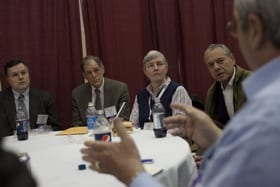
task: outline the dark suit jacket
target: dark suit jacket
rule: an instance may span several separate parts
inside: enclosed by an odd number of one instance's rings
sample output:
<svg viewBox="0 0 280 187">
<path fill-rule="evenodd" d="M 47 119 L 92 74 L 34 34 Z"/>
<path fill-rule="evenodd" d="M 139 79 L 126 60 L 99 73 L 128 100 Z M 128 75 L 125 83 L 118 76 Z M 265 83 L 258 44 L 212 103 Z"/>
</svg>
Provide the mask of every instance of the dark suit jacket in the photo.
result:
<svg viewBox="0 0 280 187">
<path fill-rule="evenodd" d="M 119 110 L 123 102 L 126 102 L 126 104 L 121 113 L 120 112 L 120 117 L 122 117 L 127 120 L 129 119 L 130 113 L 130 99 L 129 94 L 128 87 L 125 83 L 118 81 L 106 78 L 104 78 L 104 108 L 112 106 L 116 106 L 117 111 Z M 92 92 L 90 83 L 85 83 L 75 88 L 72 92 L 72 125 L 76 126 L 77 125 L 86 125 L 86 111 L 88 104 L 92 99 Z"/>
<path fill-rule="evenodd" d="M 47 124 L 52 126 L 53 130 L 59 130 L 60 128 L 57 121 L 57 114 L 53 100 L 50 94 L 44 91 L 37 89 L 33 88 L 29 88 L 29 106 L 30 124 L 31 128 L 36 128 L 36 123 L 38 114 L 48 114 L 48 119 Z M 12 135 L 15 129 L 16 105 L 14 100 L 14 96 L 11 87 L 0 92 L 0 102 L 1 106 L 0 109 L 3 113 L 0 117 L 0 124 L 1 122 L 0 128 L 1 134 L 5 136 L 10 135 Z"/>
</svg>

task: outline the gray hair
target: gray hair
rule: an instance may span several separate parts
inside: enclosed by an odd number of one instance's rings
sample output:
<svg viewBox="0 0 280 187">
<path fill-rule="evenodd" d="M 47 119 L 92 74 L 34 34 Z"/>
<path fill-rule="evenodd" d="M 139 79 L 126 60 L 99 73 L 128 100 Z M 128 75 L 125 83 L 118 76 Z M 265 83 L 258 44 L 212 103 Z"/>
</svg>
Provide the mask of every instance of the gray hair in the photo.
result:
<svg viewBox="0 0 280 187">
<path fill-rule="evenodd" d="M 103 69 L 104 68 L 102 60 L 98 57 L 96 56 L 87 56 L 83 58 L 81 62 L 80 67 L 83 73 L 84 73 L 84 65 L 88 63 L 88 62 L 92 60 L 96 62 L 99 67 Z"/>
<path fill-rule="evenodd" d="M 239 15 L 239 19 L 241 22 L 241 27 L 243 31 L 247 31 L 248 27 L 248 19 L 247 19 L 249 14 L 252 13 L 256 14 L 260 19 L 261 20 L 263 29 L 266 36 L 276 48 L 280 48 L 280 24 L 279 20 L 280 14 L 280 0 L 235 0 L 234 3 L 235 8 Z"/>
<path fill-rule="evenodd" d="M 143 63 L 144 65 L 148 62 L 160 56 L 164 58 L 163 59 L 164 63 L 168 64 L 168 63 L 164 55 L 159 51 L 155 50 L 150 50 L 152 51 L 149 51 L 146 55 L 143 60 Z"/>
<path fill-rule="evenodd" d="M 232 52 L 230 50 L 226 45 L 222 44 L 210 44 L 206 50 L 205 50 L 204 54 L 209 51 L 211 51 L 217 48 L 219 48 L 223 49 L 225 55 L 229 57 L 232 56 Z"/>
</svg>

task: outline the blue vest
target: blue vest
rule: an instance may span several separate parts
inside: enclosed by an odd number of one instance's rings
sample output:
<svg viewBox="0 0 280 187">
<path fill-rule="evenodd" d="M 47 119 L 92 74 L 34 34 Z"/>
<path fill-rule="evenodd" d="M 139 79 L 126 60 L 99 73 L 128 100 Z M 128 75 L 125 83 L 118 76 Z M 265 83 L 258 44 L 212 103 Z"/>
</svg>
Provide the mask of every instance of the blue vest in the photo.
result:
<svg viewBox="0 0 280 187">
<path fill-rule="evenodd" d="M 152 108 L 154 101 L 151 99 L 150 94 L 147 89 L 142 89 L 137 95 L 137 99 L 139 107 L 139 125 L 141 129 L 143 129 L 144 123 L 152 121 L 152 117 L 151 120 L 149 119 L 150 111 L 150 107 Z M 172 97 L 178 86 L 180 86 L 180 84 L 176 82 L 171 81 L 169 85 L 167 87 L 165 91 L 161 97 L 160 100 L 165 109 L 165 117 L 170 116 L 172 115 L 172 111 L 169 105 L 171 104 L 172 98 Z M 149 106 L 149 100 L 151 100 L 151 106 Z"/>
</svg>

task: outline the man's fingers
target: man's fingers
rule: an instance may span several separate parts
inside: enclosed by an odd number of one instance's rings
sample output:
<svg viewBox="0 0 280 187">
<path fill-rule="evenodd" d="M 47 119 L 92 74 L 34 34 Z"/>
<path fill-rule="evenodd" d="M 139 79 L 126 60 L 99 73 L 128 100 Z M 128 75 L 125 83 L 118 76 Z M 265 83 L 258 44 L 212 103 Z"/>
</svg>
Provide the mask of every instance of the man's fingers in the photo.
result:
<svg viewBox="0 0 280 187">
<path fill-rule="evenodd" d="M 88 155 L 93 159 L 99 159 L 104 153 L 104 151 L 97 150 L 91 147 L 86 147 L 81 149 L 81 153 L 85 155 L 85 156 L 89 156 Z"/>
<path fill-rule="evenodd" d="M 182 129 L 178 128 L 172 128 L 174 129 L 169 129 L 168 132 L 173 135 L 176 136 L 183 136 L 184 135 Z"/>
<path fill-rule="evenodd" d="M 188 115 L 191 111 L 192 107 L 193 106 L 177 103 L 173 103 L 169 106 L 173 109 L 175 109 L 180 110 L 186 114 Z"/>
<path fill-rule="evenodd" d="M 168 117 L 164 119 L 164 123 L 167 129 L 178 128 L 185 124 L 187 121 L 187 117 L 184 115 L 178 115 L 174 116 Z"/>
<path fill-rule="evenodd" d="M 114 128 L 115 128 L 117 133 L 121 139 L 122 141 L 126 141 L 126 140 L 130 139 L 130 137 L 127 132 L 126 127 L 125 129 L 124 125 L 122 125 L 123 120 L 119 118 L 115 118 L 117 119 L 114 119 Z"/>
<path fill-rule="evenodd" d="M 94 141 L 86 141 L 85 140 L 84 145 L 90 148 L 95 150 L 96 151 L 101 151 L 110 149 L 110 147 L 112 143 L 110 142 Z"/>
</svg>

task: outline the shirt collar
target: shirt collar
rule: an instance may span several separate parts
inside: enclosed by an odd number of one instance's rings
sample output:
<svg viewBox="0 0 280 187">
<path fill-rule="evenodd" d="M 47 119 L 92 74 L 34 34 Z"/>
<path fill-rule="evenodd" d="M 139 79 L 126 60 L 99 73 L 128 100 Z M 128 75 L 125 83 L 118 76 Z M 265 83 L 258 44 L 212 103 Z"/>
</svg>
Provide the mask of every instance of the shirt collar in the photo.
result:
<svg viewBox="0 0 280 187">
<path fill-rule="evenodd" d="M 232 87 L 234 82 L 236 73 L 236 69 L 234 65 L 234 69 L 233 74 L 231 78 L 226 87 L 228 86 Z M 225 89 L 222 83 L 221 82 L 221 87 L 223 91 Z"/>
<path fill-rule="evenodd" d="M 12 88 L 12 91 L 15 99 L 19 99 L 18 98 L 20 95 L 21 94 Z M 22 94 L 25 98 L 29 97 L 29 86 Z"/>
<path fill-rule="evenodd" d="M 236 73 L 236 68 L 234 66 L 234 71 L 232 76 L 228 84 L 229 86 L 233 86 L 234 81 Z"/>
<path fill-rule="evenodd" d="M 104 78 L 103 78 L 101 86 L 97 89 L 99 89 L 101 94 L 103 94 L 104 86 Z M 91 85 L 92 91 L 94 94 L 95 92 L 96 87 L 95 89 L 95 87 Z"/>
<path fill-rule="evenodd" d="M 245 94 L 248 100 L 252 99 L 255 96 L 268 85 L 272 82 L 277 79 L 280 79 L 279 68 L 280 70 L 280 56 L 277 57 L 271 60 L 265 64 L 251 75 L 242 83 Z"/>
<path fill-rule="evenodd" d="M 165 87 L 167 87 L 171 81 L 170 77 L 167 77 L 166 81 L 155 91 L 155 96 Z M 149 84 L 146 88 L 151 95 L 153 95 L 152 88 L 151 84 Z"/>
</svg>

